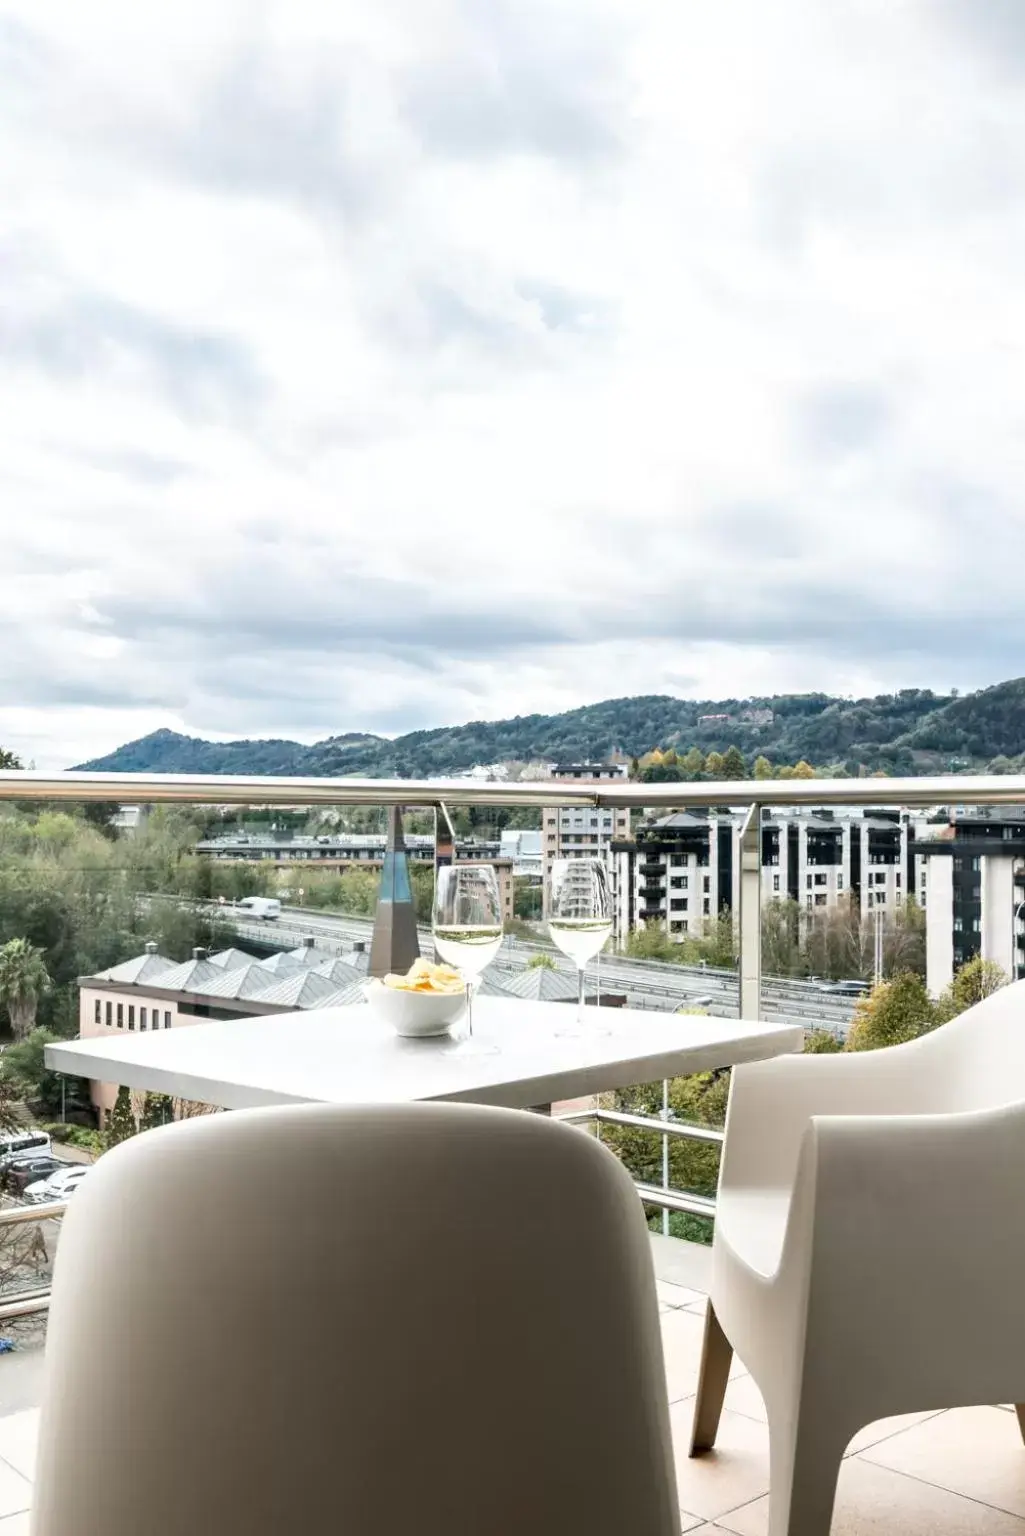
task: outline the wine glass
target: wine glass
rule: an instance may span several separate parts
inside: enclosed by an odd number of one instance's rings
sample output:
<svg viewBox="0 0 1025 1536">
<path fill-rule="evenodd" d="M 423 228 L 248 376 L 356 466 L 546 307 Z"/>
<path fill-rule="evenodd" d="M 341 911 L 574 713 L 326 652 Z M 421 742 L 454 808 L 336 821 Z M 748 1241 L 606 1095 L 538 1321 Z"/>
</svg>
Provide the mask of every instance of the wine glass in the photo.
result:
<svg viewBox="0 0 1025 1536">
<path fill-rule="evenodd" d="M 437 874 L 433 913 L 433 931 L 436 956 L 461 972 L 466 989 L 468 1036 L 473 1039 L 473 987 L 475 981 L 496 956 L 501 945 L 503 932 L 501 897 L 495 868 L 488 864 L 462 863 L 442 867 Z M 475 1042 L 474 1049 L 483 1052 L 498 1049 Z"/>
<path fill-rule="evenodd" d="M 559 1029 L 558 1034 L 609 1032 L 599 1024 L 587 1025 L 585 1015 L 585 969 L 588 962 L 598 955 L 612 931 L 612 917 L 607 868 L 600 859 L 579 858 L 553 860 L 548 879 L 548 929 L 553 942 L 577 965 L 579 985 L 576 1029 Z"/>
</svg>

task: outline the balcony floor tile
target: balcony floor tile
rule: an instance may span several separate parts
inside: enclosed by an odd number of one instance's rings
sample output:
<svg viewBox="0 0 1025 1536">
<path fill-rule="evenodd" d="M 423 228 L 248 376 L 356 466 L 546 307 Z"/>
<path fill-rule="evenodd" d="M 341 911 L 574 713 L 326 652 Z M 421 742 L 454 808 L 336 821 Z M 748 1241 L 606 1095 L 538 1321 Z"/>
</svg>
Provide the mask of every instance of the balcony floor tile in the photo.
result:
<svg viewBox="0 0 1025 1536">
<path fill-rule="evenodd" d="M 663 1344 L 669 1400 L 673 1403 L 683 1398 L 693 1396 L 696 1390 L 704 1329 L 703 1316 L 685 1309 L 672 1309 L 661 1318 Z M 746 1370 L 739 1358 L 734 1357 L 730 1379 L 746 1375 Z"/>
<path fill-rule="evenodd" d="M 1015 1419 L 992 1406 L 950 1409 L 863 1451 L 862 1459 L 960 1495 L 977 1500 L 1025 1519 L 1025 1449 Z"/>
<path fill-rule="evenodd" d="M 30 1409 L 0 1418 L 0 1459 L 30 1481 L 34 1478 L 35 1472 L 39 1417 L 39 1409 Z"/>
<path fill-rule="evenodd" d="M 829 1536 L 1025 1536 L 1025 1523 L 1015 1516 L 869 1462 L 861 1456 L 851 1456 L 842 1463 L 836 1506 Z M 767 1536 L 768 1499 L 763 1497 L 745 1506 L 719 1515 L 714 1528 L 740 1536 Z"/>
</svg>

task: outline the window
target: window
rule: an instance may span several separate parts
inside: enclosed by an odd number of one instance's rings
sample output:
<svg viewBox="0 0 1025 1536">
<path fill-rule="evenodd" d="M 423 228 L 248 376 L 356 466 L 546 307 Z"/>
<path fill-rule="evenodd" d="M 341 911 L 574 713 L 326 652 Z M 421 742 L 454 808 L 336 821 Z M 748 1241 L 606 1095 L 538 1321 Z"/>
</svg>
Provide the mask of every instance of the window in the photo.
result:
<svg viewBox="0 0 1025 1536">
<path fill-rule="evenodd" d="M 105 1007 L 105 1022 L 107 1027 L 112 1026 L 112 1006 L 111 1002 L 107 1001 Z"/>
<path fill-rule="evenodd" d="M 806 897 L 806 905 L 810 908 L 813 904 L 813 896 L 809 893 Z M 869 897 L 869 902 L 871 905 L 871 897 Z"/>
<path fill-rule="evenodd" d="M 684 889 L 686 882 L 685 877 L 672 877 L 670 880 L 670 888 L 675 890 Z"/>
<path fill-rule="evenodd" d="M 838 873 L 836 879 L 836 888 L 838 892 L 843 890 L 843 877 L 842 873 Z"/>
<path fill-rule="evenodd" d="M 164 1011 L 164 1028 L 168 1030 L 171 1026 L 171 1015 L 170 1011 Z"/>
<path fill-rule="evenodd" d="M 710 877 L 705 876 L 703 880 L 703 888 L 706 892 L 710 890 Z"/>
<path fill-rule="evenodd" d="M 980 857 L 976 856 L 971 859 L 971 868 L 973 872 L 979 872 L 981 869 L 981 861 Z"/>
<path fill-rule="evenodd" d="M 117 1028 L 123 1028 L 124 1022 L 124 1010 L 123 1005 L 119 1003 L 117 1006 Z"/>
<path fill-rule="evenodd" d="M 688 902 L 686 898 L 675 898 L 670 901 L 670 911 L 686 911 L 688 906 Z"/>
<path fill-rule="evenodd" d="M 959 856 L 955 856 L 953 859 L 954 872 L 961 872 L 964 867 L 964 862 L 963 858 Z"/>
<path fill-rule="evenodd" d="M 953 919 L 953 930 L 960 933 L 963 929 L 963 922 L 962 917 L 958 916 Z"/>
<path fill-rule="evenodd" d="M 972 887 L 972 899 L 976 901 L 981 900 L 981 885 L 977 885 Z"/>
<path fill-rule="evenodd" d="M 706 897 L 703 902 L 703 911 L 704 915 L 710 915 L 710 899 Z"/>
<path fill-rule="evenodd" d="M 806 875 L 806 884 L 807 888 L 811 888 L 813 884 L 813 878 L 811 874 Z"/>
<path fill-rule="evenodd" d="M 901 876 L 899 872 L 895 876 L 895 886 L 898 891 L 901 887 Z"/>
<path fill-rule="evenodd" d="M 683 932 L 687 931 L 688 923 L 686 919 L 677 919 L 671 921 L 670 928 L 672 932 Z"/>
<path fill-rule="evenodd" d="M 977 917 L 973 918 L 972 925 L 973 932 L 978 933 L 981 929 L 981 919 Z"/>
<path fill-rule="evenodd" d="M 774 892 L 778 892 L 780 889 L 780 876 L 776 873 L 772 878 L 772 888 Z"/>
<path fill-rule="evenodd" d="M 867 907 L 870 908 L 873 906 L 873 894 L 871 890 L 869 890 L 866 897 Z"/>
<path fill-rule="evenodd" d="M 101 1003 L 100 999 L 96 998 L 94 1006 L 94 1024 L 100 1024 L 102 1016 Z"/>
<path fill-rule="evenodd" d="M 128 1005 L 128 1027 L 130 1031 L 135 1029 L 135 1005 Z"/>
<path fill-rule="evenodd" d="M 140 1030 L 144 1032 L 147 1028 L 147 1007 L 140 1007 Z"/>
<path fill-rule="evenodd" d="M 815 895 L 815 906 L 825 906 L 827 902 L 827 897 L 825 893 L 819 893 Z"/>
<path fill-rule="evenodd" d="M 816 873 L 814 879 L 815 886 L 823 886 L 827 884 L 827 875 L 824 873 Z"/>
</svg>

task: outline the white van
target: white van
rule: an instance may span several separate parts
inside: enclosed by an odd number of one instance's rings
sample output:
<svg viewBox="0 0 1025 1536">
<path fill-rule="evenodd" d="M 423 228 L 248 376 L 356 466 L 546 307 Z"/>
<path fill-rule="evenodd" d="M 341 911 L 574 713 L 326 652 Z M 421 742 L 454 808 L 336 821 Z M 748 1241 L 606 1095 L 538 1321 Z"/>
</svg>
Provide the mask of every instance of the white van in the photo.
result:
<svg viewBox="0 0 1025 1536">
<path fill-rule="evenodd" d="M 254 917 L 266 920 L 277 920 L 281 914 L 281 903 L 279 899 L 253 896 L 241 899 L 237 905 L 239 911 Z"/>
<path fill-rule="evenodd" d="M 32 1129 L 0 1135 L 0 1166 L 30 1154 L 42 1156 L 52 1153 L 51 1139 L 48 1133 Z"/>
</svg>

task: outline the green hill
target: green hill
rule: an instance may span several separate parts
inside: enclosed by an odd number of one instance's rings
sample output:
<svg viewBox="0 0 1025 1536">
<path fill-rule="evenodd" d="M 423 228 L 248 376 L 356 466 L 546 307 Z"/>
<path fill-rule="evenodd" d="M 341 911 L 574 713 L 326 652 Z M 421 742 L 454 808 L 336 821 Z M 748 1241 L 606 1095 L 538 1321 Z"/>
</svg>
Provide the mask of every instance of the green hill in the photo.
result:
<svg viewBox="0 0 1025 1536">
<path fill-rule="evenodd" d="M 540 758 L 558 761 L 605 759 L 613 750 L 637 757 L 657 746 L 722 751 L 735 744 L 749 760 L 760 753 L 776 764 L 805 760 L 820 768 L 835 767 L 849 773 L 880 770 L 903 774 L 981 770 L 993 763 L 994 771 L 1009 771 L 1025 751 L 1025 679 L 1016 679 L 961 697 L 914 688 L 863 699 L 844 699 L 816 693 L 757 698 L 695 701 L 656 695 L 608 700 L 556 715 L 531 715 L 413 732 L 392 740 L 361 733 L 340 734 L 309 746 L 285 740 L 243 740 L 217 744 L 162 729 L 79 767 L 96 771 L 396 777 L 418 777 L 465 772 L 475 764 Z"/>
</svg>

